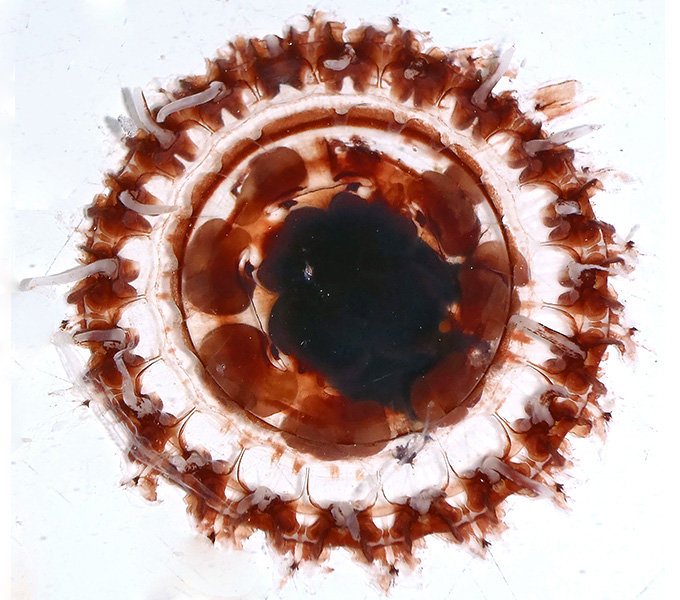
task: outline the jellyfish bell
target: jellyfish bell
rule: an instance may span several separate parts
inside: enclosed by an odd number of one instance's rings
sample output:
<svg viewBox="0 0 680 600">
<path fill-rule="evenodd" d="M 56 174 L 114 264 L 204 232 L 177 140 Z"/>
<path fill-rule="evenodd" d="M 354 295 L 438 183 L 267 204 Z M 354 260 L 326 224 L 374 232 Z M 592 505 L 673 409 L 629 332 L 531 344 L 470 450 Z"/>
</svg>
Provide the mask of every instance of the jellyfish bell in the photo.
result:
<svg viewBox="0 0 680 600">
<path fill-rule="evenodd" d="M 599 379 L 601 363 L 611 345 L 624 349 L 630 340 L 610 278 L 627 267 L 627 248 L 593 212 L 591 198 L 602 186 L 576 164 L 568 143 L 595 130 L 590 126 L 553 131 L 549 120 L 572 102 L 569 85 L 540 91 L 532 117 L 522 112 L 515 94 L 493 91 L 512 63 L 512 50 L 497 54 L 426 49 L 422 35 L 398 26 L 347 28 L 316 13 L 305 27 L 261 39 L 237 38 L 208 63 L 205 75 L 182 78 L 173 89 L 131 93 L 133 126 L 124 142 L 128 154 L 119 170 L 106 176 L 106 190 L 88 207 L 81 266 L 49 278 L 24 281 L 24 285 L 75 283 L 67 298 L 74 310 L 66 329 L 74 344 L 88 351 L 84 386 L 120 435 L 130 461 L 139 466 L 139 485 L 152 498 L 159 479 L 180 487 L 199 531 L 214 539 L 238 539 L 258 529 L 293 563 L 323 560 L 337 546 L 395 573 L 433 533 L 477 549 L 502 528 L 503 505 L 514 494 L 564 501 L 559 477 L 568 464 L 569 438 L 603 428 L 608 416 L 599 404 L 606 391 Z"/>
</svg>

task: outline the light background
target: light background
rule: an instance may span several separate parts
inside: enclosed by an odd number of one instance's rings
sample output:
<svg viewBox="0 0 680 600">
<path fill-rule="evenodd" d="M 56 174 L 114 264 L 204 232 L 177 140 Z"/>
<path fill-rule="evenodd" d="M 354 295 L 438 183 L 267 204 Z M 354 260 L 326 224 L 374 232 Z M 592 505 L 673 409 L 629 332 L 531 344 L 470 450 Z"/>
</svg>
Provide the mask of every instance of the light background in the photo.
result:
<svg viewBox="0 0 680 600">
<path fill-rule="evenodd" d="M 235 34 L 261 35 L 280 32 L 286 19 L 311 9 L 307 1 L 177 0 L 104 0 L 45 2 L 27 0 L 2 5 L 12 13 L 0 24 L 5 63 L 14 67 L 15 119 L 11 134 L 12 213 L 6 223 L 13 258 L 11 434 L 13 599 L 112 599 L 341 598 L 374 599 L 381 595 L 364 569 L 340 557 L 333 573 L 303 573 L 281 588 L 278 559 L 263 552 L 257 536 L 247 552 L 218 552 L 192 532 L 179 492 L 164 486 L 160 505 L 150 505 L 119 485 L 126 471 L 120 454 L 103 425 L 73 392 L 50 339 L 66 312 L 62 288 L 16 293 L 17 280 L 71 268 L 76 255 L 72 235 L 82 220 L 82 210 L 101 189 L 102 172 L 110 163 L 114 140 L 104 119 L 124 113 L 120 88 L 146 85 L 151 79 L 203 72 L 203 61 Z M 637 363 L 623 363 L 615 357 L 607 367 L 607 384 L 619 396 L 606 446 L 593 439 L 576 445 L 577 464 L 568 481 L 571 511 L 560 511 L 546 501 L 512 500 L 508 510 L 508 529 L 484 561 L 457 547 L 431 540 L 423 556 L 422 575 L 402 577 L 390 596 L 397 598 L 530 599 L 534 598 L 651 599 L 668 598 L 676 532 L 670 437 L 677 422 L 677 391 L 667 386 L 664 375 L 672 364 L 663 344 L 671 335 L 665 322 L 670 295 L 665 258 L 674 240 L 664 233 L 669 225 L 663 202 L 663 2 L 651 1 L 494 2 L 349 0 L 315 4 L 354 24 L 398 15 L 404 25 L 430 32 L 437 45 L 461 47 L 487 42 L 516 47 L 515 66 L 523 65 L 513 86 L 527 91 L 540 84 L 575 77 L 594 100 L 566 126 L 600 122 L 604 127 L 578 145 L 597 166 L 611 166 L 628 175 L 595 199 L 598 216 L 614 224 L 622 235 L 639 225 L 634 238 L 642 256 L 633 277 L 617 283 L 633 324 L 640 330 Z"/>
</svg>

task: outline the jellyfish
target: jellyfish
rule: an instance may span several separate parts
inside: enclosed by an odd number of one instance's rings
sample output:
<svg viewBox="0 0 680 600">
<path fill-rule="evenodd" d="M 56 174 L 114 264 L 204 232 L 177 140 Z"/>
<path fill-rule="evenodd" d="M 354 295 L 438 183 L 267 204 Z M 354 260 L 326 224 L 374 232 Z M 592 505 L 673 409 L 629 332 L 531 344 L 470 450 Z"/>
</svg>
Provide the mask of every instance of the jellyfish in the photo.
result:
<svg viewBox="0 0 680 600">
<path fill-rule="evenodd" d="M 56 340 L 86 351 L 82 385 L 121 440 L 139 489 L 152 500 L 161 479 L 181 489 L 196 529 L 212 541 L 237 541 L 259 530 L 295 571 L 301 564 L 322 563 L 339 548 L 375 568 L 387 582 L 418 563 L 415 551 L 434 536 L 482 552 L 503 529 L 503 510 L 511 496 L 526 496 L 565 505 L 561 476 L 569 465 L 569 439 L 604 431 L 610 414 L 600 402 L 607 392 L 600 379 L 601 363 L 612 347 L 629 354 L 632 342 L 611 278 L 630 271 L 635 248 L 595 215 L 591 199 L 603 188 L 597 178 L 575 164 L 570 142 L 597 129 L 593 124 L 553 131 L 550 118 L 574 107 L 571 82 L 542 89 L 532 112 L 522 108 L 515 93 L 494 91 L 513 65 L 513 49 L 444 50 L 427 46 L 424 36 L 393 21 L 386 27 L 363 25 L 353 29 L 315 12 L 303 27 L 291 27 L 282 35 L 236 38 L 208 61 L 205 74 L 181 78 L 172 86 L 130 92 L 124 160 L 88 208 L 80 265 L 57 275 L 23 281 L 22 286 L 74 284 L 66 297 L 73 310 Z"/>
</svg>

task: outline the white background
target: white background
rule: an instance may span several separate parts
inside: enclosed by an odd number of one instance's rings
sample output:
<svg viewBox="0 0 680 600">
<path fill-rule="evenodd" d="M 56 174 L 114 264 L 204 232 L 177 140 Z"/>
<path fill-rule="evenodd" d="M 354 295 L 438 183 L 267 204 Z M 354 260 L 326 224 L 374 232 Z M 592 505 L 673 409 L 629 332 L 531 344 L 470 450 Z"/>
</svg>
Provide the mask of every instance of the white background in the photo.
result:
<svg viewBox="0 0 680 600">
<path fill-rule="evenodd" d="M 120 486 L 126 467 L 106 429 L 73 392 L 49 338 L 64 316 L 63 288 L 17 293 L 17 280 L 70 268 L 76 255 L 71 236 L 82 220 L 82 210 L 101 189 L 102 172 L 110 163 L 115 140 L 104 120 L 124 112 L 119 89 L 146 85 L 151 79 L 203 72 L 203 61 L 235 34 L 261 35 L 280 32 L 287 18 L 311 10 L 309 2 L 257 0 L 103 0 L 26 1 L 2 4 L 7 14 L 0 22 L 3 52 L 2 140 L 11 139 L 11 213 L 5 223 L 5 241 L 13 255 L 11 356 L 6 359 L 12 374 L 11 436 L 13 599 L 109 599 L 344 598 L 371 599 L 381 597 L 368 572 L 340 556 L 333 573 L 303 572 L 281 588 L 280 561 L 264 552 L 257 537 L 246 552 L 217 551 L 192 532 L 178 491 L 163 487 L 161 504 L 150 505 Z M 526 91 L 548 81 L 577 78 L 594 100 L 566 126 L 600 122 L 604 128 L 577 144 L 588 161 L 626 173 L 626 180 L 613 178 L 596 200 L 598 216 L 614 224 L 622 235 L 639 225 L 634 238 L 642 255 L 635 275 L 617 284 L 633 325 L 640 329 L 637 363 L 623 363 L 615 357 L 607 367 L 607 384 L 618 398 L 606 445 L 592 439 L 576 445 L 577 465 L 567 482 L 571 510 L 562 512 L 546 501 L 516 500 L 509 504 L 506 533 L 482 560 L 455 546 L 429 540 L 420 574 L 401 577 L 391 595 L 396 598 L 530 599 L 534 598 L 651 599 L 670 597 L 670 565 L 677 563 L 676 502 L 678 497 L 671 439 L 678 424 L 677 391 L 665 377 L 672 368 L 669 327 L 672 271 L 669 258 L 676 236 L 663 200 L 664 86 L 663 3 L 646 0 L 543 2 L 344 0 L 317 3 L 353 24 L 398 15 L 406 26 L 430 32 L 437 45 L 461 47 L 487 42 L 516 47 L 514 66 L 524 63 L 512 85 Z M 5 176 L 0 191 L 6 201 L 9 184 Z"/>
</svg>

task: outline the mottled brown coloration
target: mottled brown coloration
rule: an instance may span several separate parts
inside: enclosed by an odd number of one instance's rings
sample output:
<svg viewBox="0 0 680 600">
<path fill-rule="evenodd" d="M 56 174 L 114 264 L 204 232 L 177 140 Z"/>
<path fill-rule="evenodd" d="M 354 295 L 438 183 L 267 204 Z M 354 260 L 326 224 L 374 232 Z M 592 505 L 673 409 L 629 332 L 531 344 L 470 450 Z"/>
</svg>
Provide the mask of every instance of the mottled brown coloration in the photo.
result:
<svg viewBox="0 0 680 600">
<path fill-rule="evenodd" d="M 609 267 L 622 259 L 613 241 L 613 229 L 594 217 L 589 199 L 599 186 L 572 165 L 572 151 L 562 146 L 528 156 L 522 143 L 545 137 L 540 124 L 523 115 L 513 94 L 489 95 L 485 111 L 473 105 L 471 97 L 496 62 L 461 51 L 424 50 L 420 36 L 395 24 L 387 32 L 366 26 L 350 31 L 315 14 L 307 32 L 291 30 L 276 42 L 239 38 L 207 66 L 207 75 L 184 78 L 170 100 L 193 95 L 217 80 L 227 87 L 215 100 L 171 114 L 162 126 L 176 135 L 168 149 L 144 130 L 126 141 L 129 153 L 120 171 L 107 177 L 108 192 L 97 197 L 87 213 L 93 222 L 84 247 L 83 263 L 116 256 L 129 238 L 151 234 L 152 220 L 122 206 L 117 197 L 125 190 L 147 205 L 161 202 L 143 187 L 154 173 L 174 181 L 201 152 L 190 136 L 195 127 L 219 133 L 229 116 L 236 125 L 291 88 L 303 93 L 310 85 L 316 91 L 291 112 L 274 114 L 255 139 L 240 139 L 222 148 L 218 167 L 196 175 L 186 203 L 192 210 L 178 215 L 168 241 L 178 264 L 170 275 L 172 299 L 182 316 L 183 339 L 201 362 L 196 374 L 226 412 L 265 432 L 277 433 L 296 454 L 294 473 L 303 473 L 312 460 L 329 461 L 373 456 L 401 436 L 461 424 L 480 400 L 486 381 L 497 376 L 503 364 L 521 361 L 515 349 L 531 339 L 521 328 L 509 327 L 509 317 L 522 312 L 521 290 L 531 288 L 530 258 L 520 251 L 497 198 L 505 191 L 492 189 L 471 149 L 451 142 L 426 119 L 397 120 L 399 104 L 451 117 L 445 126 L 467 134 L 475 145 L 502 134 L 512 142 L 498 160 L 521 171 L 520 182 L 540 184 L 556 195 L 540 216 L 548 234 L 544 243 L 558 245 L 581 268 L 577 281 L 556 272 L 565 290 L 555 304 L 574 324 L 569 339 L 580 351 L 569 355 L 559 344 L 551 346 L 552 358 L 531 366 L 562 393 L 547 390 L 538 399 L 550 418 L 510 422 L 505 433 L 527 458 L 500 457 L 509 469 L 546 486 L 565 461 L 564 440 L 569 433 L 584 434 L 607 415 L 598 411 L 597 400 L 605 391 L 598 379 L 602 357 L 610 345 L 623 343 L 618 325 L 621 306 L 609 284 Z M 381 201 L 416 224 L 419 236 L 443 257 L 458 265 L 461 296 L 439 328 L 443 335 L 461 334 L 469 341 L 465 349 L 449 353 L 414 382 L 411 391 L 412 416 L 369 401 L 358 402 L 331 391 L 321 375 L 305 368 L 292 355 L 283 360 L 267 336 L 267 320 L 275 296 L 257 283 L 257 267 L 286 215 L 304 205 L 325 208 L 337 190 L 358 191 L 369 202 Z M 213 460 L 208 450 L 187 448 L 182 431 L 188 416 L 164 412 L 162 398 L 150 399 L 152 413 L 142 414 L 130 407 L 123 383 L 130 376 L 136 396 L 146 361 L 128 349 L 123 355 L 127 373 L 121 373 L 114 359 L 122 348 L 91 341 L 88 380 L 101 394 L 104 405 L 129 433 L 131 459 L 142 464 L 149 490 L 160 475 L 182 487 L 199 529 L 213 539 L 261 528 L 274 545 L 299 559 L 319 560 L 334 546 L 344 546 L 369 561 L 412 561 L 412 541 L 437 532 L 459 542 L 485 539 L 501 528 L 502 502 L 512 493 L 535 494 L 527 487 L 481 467 L 459 474 L 449 465 L 450 484 L 430 496 L 419 511 L 414 503 L 367 504 L 341 519 L 335 511 L 343 499 L 322 507 L 303 490 L 295 497 L 260 498 L 238 475 L 243 453 L 231 460 Z M 132 261 L 122 260 L 116 278 L 96 274 L 81 281 L 68 296 L 77 311 L 70 328 L 81 332 L 118 326 L 121 311 L 139 294 L 131 285 L 137 275 Z M 443 161 L 436 169 L 414 167 L 361 139 L 364 132 L 388 132 L 397 143 L 425 148 Z M 576 82 L 566 82 L 537 92 L 536 107 L 550 117 L 568 111 Z M 374 105 L 359 103 L 342 110 L 314 105 L 314 98 L 338 94 L 350 83 L 356 93 L 387 90 Z M 221 183 L 241 173 L 231 192 L 234 205 L 229 213 L 201 215 L 224 192 Z M 555 209 L 563 202 L 574 202 L 579 209 L 569 214 Z M 350 138 L 335 137 L 337 127 L 357 133 Z M 497 239 L 482 238 L 488 227 L 499 228 Z M 418 468 L 418 452 L 413 453 L 408 467 Z M 225 437 L 247 435 L 224 430 Z"/>
</svg>

